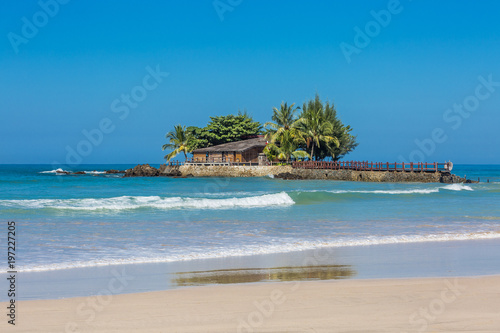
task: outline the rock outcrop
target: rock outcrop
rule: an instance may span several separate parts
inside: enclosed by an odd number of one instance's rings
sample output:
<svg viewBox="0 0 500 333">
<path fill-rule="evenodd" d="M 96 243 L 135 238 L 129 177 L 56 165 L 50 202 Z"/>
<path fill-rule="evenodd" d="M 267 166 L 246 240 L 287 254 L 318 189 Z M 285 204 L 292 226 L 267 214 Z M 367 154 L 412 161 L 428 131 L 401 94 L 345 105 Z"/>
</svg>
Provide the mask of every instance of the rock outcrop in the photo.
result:
<svg viewBox="0 0 500 333">
<path fill-rule="evenodd" d="M 164 164 L 160 166 L 159 171 L 161 176 L 178 177 L 182 177 L 183 175 L 181 171 L 180 170 L 180 166 L 176 165 L 174 166 L 170 166 L 168 165 Z"/>
<path fill-rule="evenodd" d="M 300 175 L 288 172 L 283 172 L 285 173 L 280 173 L 274 176 L 275 178 L 287 180 L 298 180 L 305 179 Z"/>
<path fill-rule="evenodd" d="M 442 172 L 441 174 L 440 172 L 440 177 L 439 181 L 442 183 L 477 183 L 477 181 L 468 180 L 468 179 L 460 177 L 456 175 L 452 174 L 448 172 Z"/>
<path fill-rule="evenodd" d="M 155 177 L 160 175 L 160 170 L 156 168 L 152 167 L 148 164 L 143 164 L 145 165 L 138 165 L 135 167 L 131 169 L 127 169 L 125 173 L 124 177 Z"/>
<path fill-rule="evenodd" d="M 125 171 L 118 170 L 112 169 L 109 170 L 108 171 L 107 169 L 106 174 L 120 174 L 124 173 L 123 174 L 127 172 Z"/>
</svg>

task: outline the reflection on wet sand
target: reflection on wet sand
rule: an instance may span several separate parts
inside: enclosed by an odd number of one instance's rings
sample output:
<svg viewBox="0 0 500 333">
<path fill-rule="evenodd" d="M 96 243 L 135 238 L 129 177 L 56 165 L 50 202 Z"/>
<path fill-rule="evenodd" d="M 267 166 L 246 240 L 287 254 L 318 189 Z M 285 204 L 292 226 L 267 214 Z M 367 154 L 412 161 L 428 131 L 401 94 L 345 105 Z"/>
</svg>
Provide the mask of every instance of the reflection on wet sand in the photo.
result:
<svg viewBox="0 0 500 333">
<path fill-rule="evenodd" d="M 219 270 L 184 272 L 176 273 L 177 277 L 172 280 L 173 284 L 180 286 L 190 286 L 210 284 L 227 284 L 257 282 L 290 281 L 315 280 L 344 279 L 354 276 L 356 272 L 350 268 L 350 265 L 322 265 L 318 266 L 279 267 L 271 268 L 247 268 Z"/>
</svg>

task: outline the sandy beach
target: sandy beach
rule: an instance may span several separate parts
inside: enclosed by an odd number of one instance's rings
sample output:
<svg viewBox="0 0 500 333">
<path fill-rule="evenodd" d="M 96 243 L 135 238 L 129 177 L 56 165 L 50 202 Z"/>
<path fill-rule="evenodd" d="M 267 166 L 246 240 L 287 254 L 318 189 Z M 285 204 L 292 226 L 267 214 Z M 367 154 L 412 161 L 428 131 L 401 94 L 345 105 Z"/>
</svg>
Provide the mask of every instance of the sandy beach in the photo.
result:
<svg viewBox="0 0 500 333">
<path fill-rule="evenodd" d="M 16 326 L 7 325 L 5 318 L 2 323 L 2 332 L 220 332 L 500 332 L 500 276 L 480 277 L 397 279 L 341 280 L 244 284 L 236 285 L 195 287 L 166 291 L 53 300 L 23 301 L 18 304 Z M 7 306 L 3 301 L 2 308 Z"/>
</svg>

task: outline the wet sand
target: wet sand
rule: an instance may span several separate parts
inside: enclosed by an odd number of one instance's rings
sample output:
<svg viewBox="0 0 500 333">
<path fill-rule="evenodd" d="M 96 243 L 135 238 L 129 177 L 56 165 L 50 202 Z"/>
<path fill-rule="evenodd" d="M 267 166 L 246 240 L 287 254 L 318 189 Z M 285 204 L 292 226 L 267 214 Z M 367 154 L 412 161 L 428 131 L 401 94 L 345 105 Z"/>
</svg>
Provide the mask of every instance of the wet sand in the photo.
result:
<svg viewBox="0 0 500 333">
<path fill-rule="evenodd" d="M 303 281 L 206 286 L 154 292 L 51 300 L 22 301 L 18 304 L 16 326 L 7 325 L 5 317 L 0 326 L 2 332 L 216 332 L 413 332 L 429 331 L 450 332 L 500 332 L 500 276 L 485 276 L 464 278 L 434 278 Z M 1 308 L 5 309 L 6 303 L 2 303 Z"/>
</svg>

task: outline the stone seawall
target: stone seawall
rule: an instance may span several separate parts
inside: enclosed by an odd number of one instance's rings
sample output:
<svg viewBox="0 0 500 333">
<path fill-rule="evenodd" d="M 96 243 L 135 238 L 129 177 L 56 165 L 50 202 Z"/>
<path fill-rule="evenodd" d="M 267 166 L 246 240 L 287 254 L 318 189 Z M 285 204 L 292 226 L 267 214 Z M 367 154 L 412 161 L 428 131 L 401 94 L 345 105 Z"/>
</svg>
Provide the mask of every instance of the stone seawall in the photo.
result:
<svg viewBox="0 0 500 333">
<path fill-rule="evenodd" d="M 352 181 L 381 182 L 413 182 L 432 183 L 436 182 L 447 183 L 471 182 L 463 178 L 448 173 L 436 172 L 429 173 L 423 172 L 394 172 L 372 171 L 337 170 L 315 169 L 295 169 L 290 166 L 214 166 L 182 165 L 163 168 L 163 174 L 170 175 L 174 173 L 184 177 L 262 177 L 271 175 L 277 178 L 288 179 L 308 179 L 329 180 Z"/>
<path fill-rule="evenodd" d="M 365 171 L 343 170 L 302 169 L 294 169 L 291 173 L 292 177 L 296 177 L 299 179 L 311 179 L 330 180 L 353 181 L 378 182 L 420 182 L 425 183 L 440 182 L 441 173 L 390 172 L 378 171 Z"/>
<path fill-rule="evenodd" d="M 450 183 L 471 183 L 476 181 L 471 181 L 446 172 L 394 172 L 372 171 L 339 170 L 317 169 L 295 169 L 290 166 L 219 166 L 182 165 L 168 166 L 164 164 L 158 169 L 145 164 L 126 170 L 124 177 L 156 177 L 160 176 L 181 177 L 259 177 L 272 176 L 276 178 L 289 179 L 328 180 L 351 181 L 380 182 L 393 182 Z"/>
<path fill-rule="evenodd" d="M 209 166 L 187 165 L 178 167 L 182 175 L 182 176 L 205 177 L 262 177 L 270 175 L 276 176 L 281 173 L 293 172 L 292 166 Z"/>
</svg>

